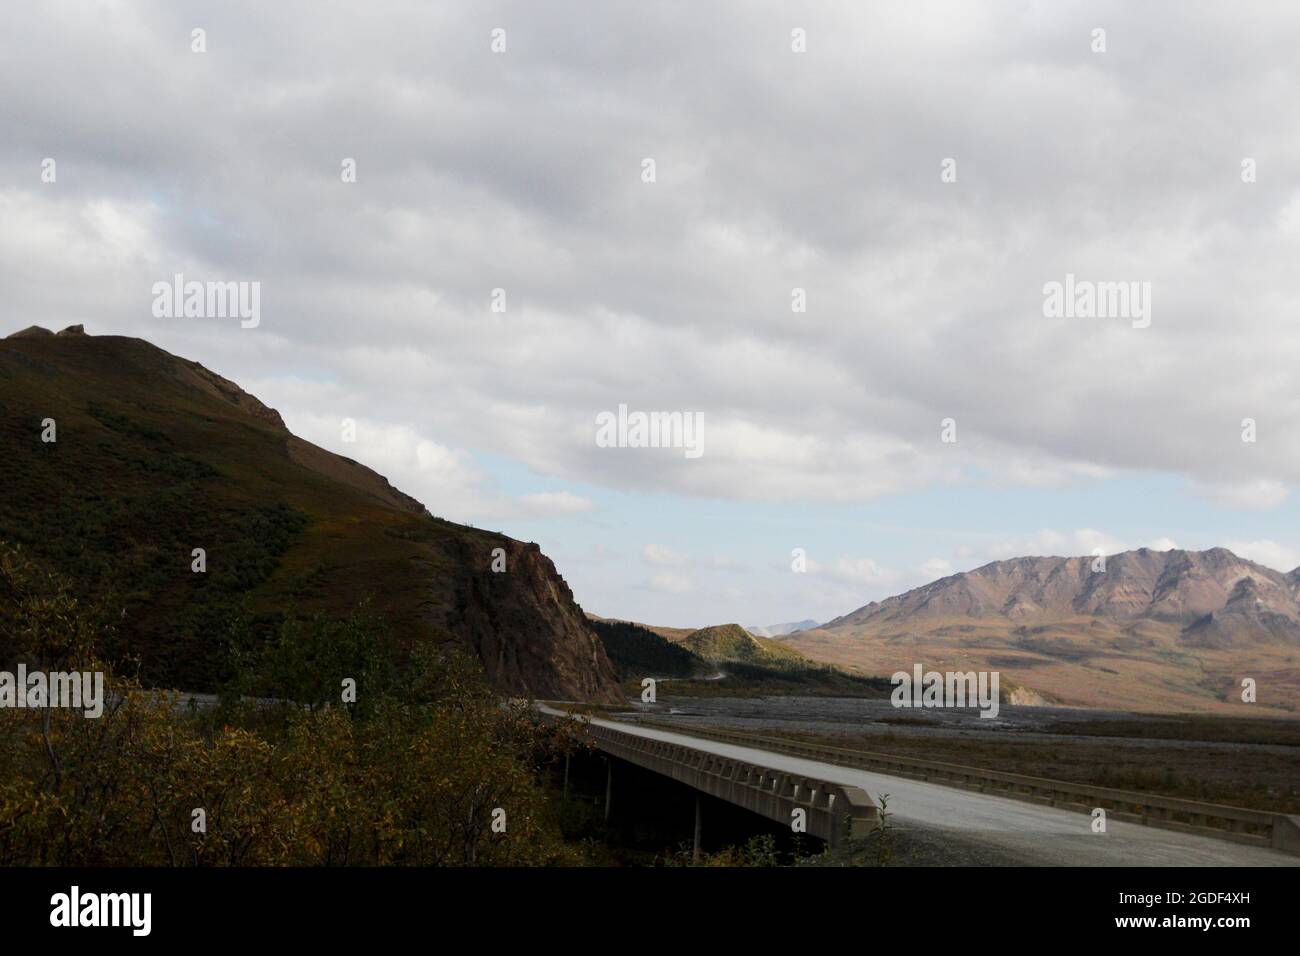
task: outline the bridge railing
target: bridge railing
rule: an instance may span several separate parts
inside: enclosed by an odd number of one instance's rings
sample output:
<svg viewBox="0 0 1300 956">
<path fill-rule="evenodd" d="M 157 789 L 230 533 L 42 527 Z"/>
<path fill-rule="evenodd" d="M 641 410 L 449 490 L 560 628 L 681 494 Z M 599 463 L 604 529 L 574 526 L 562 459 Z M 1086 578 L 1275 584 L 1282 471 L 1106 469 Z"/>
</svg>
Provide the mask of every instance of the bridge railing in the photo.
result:
<svg viewBox="0 0 1300 956">
<path fill-rule="evenodd" d="M 599 725 L 587 725 L 595 746 L 604 752 L 786 825 L 792 825 L 797 808 L 805 811 L 806 832 L 838 848 L 847 839 L 864 838 L 879 822 L 879 812 L 865 790 L 770 768 L 756 763 L 720 756 L 689 745 L 667 742 Z"/>
<path fill-rule="evenodd" d="M 708 728 L 690 727 L 658 721 L 644 721 L 648 725 L 678 733 L 846 766 L 1084 812 L 1100 807 L 1115 819 L 1271 848 L 1300 856 L 1300 816 L 1276 813 L 997 771 L 992 771 L 937 761 L 807 743 L 790 739 Z"/>
</svg>

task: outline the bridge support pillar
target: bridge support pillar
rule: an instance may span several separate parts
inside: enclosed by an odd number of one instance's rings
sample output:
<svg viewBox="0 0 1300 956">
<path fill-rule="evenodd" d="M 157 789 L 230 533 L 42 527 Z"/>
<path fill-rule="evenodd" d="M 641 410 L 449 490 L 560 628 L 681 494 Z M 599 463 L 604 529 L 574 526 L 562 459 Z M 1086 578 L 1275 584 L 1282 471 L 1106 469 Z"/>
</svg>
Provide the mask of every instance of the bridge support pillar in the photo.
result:
<svg viewBox="0 0 1300 956">
<path fill-rule="evenodd" d="M 702 823 L 702 807 L 701 798 L 697 792 L 695 799 L 695 812 L 692 863 L 699 863 L 701 851 Z"/>
<path fill-rule="evenodd" d="M 607 758 L 607 779 L 604 808 L 604 820 L 607 825 L 610 819 L 612 790 L 612 758 Z"/>
<path fill-rule="evenodd" d="M 562 798 L 564 802 L 567 802 L 569 794 L 570 755 L 566 752 L 564 766 L 563 789 L 563 794 Z"/>
</svg>

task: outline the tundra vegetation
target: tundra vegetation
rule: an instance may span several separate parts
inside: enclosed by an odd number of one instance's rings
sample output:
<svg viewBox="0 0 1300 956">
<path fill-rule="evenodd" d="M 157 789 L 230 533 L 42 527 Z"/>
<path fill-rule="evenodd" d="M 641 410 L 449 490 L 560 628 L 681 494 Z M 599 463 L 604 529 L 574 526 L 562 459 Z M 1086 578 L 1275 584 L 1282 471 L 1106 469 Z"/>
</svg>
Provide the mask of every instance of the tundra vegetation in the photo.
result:
<svg viewBox="0 0 1300 956">
<path fill-rule="evenodd" d="M 545 766 L 579 744 L 571 727 L 541 727 L 522 706 L 505 706 L 482 679 L 476 663 L 461 655 L 397 647 L 380 619 L 361 610 L 342 622 L 316 618 L 287 622 L 278 638 L 252 650 L 231 640 L 238 673 L 215 708 L 186 707 L 177 694 L 150 689 L 102 661 L 97 647 L 111 638 L 112 616 L 81 602 L 61 579 L 40 569 L 13 547 L 0 548 L 0 656 L 52 670 L 104 671 L 108 703 L 98 720 L 67 709 L 0 710 L 0 864 L 119 866 L 307 865 L 536 865 L 584 863 L 581 846 L 563 841 L 545 782 Z M 357 680 L 357 704 L 341 703 L 343 678 Z M 504 830 L 492 828 L 496 808 L 504 809 Z"/>
<path fill-rule="evenodd" d="M 381 616 L 363 605 L 344 618 L 288 615 L 270 641 L 234 625 L 218 638 L 231 676 L 212 706 L 146 684 L 117 658 L 106 660 L 100 646 L 116 646 L 120 612 L 79 599 L 72 585 L 13 545 L 0 542 L 0 662 L 25 662 L 30 670 L 103 672 L 106 691 L 100 718 L 63 708 L 0 709 L 0 866 L 532 866 L 630 862 L 603 844 L 598 809 L 563 800 L 557 784 L 564 759 L 588 745 L 577 722 L 539 723 L 524 701 L 504 701 L 484 678 L 478 661 L 437 641 L 413 644 L 396 639 Z M 694 859 L 683 853 L 654 854 L 633 862 L 715 866 L 768 866 L 799 861 L 759 838 Z M 356 702 L 343 703 L 343 680 L 356 680 Z"/>
<path fill-rule="evenodd" d="M 677 643 L 640 624 L 610 620 L 592 620 L 592 624 L 628 696 L 639 695 L 642 677 L 654 677 L 670 687 L 674 696 L 705 696 L 749 697 L 779 694 L 806 696 L 888 697 L 891 685 L 887 679 L 853 674 L 840 668 L 815 662 L 779 641 L 756 636 L 735 624 L 702 628 L 685 634 Z"/>
</svg>

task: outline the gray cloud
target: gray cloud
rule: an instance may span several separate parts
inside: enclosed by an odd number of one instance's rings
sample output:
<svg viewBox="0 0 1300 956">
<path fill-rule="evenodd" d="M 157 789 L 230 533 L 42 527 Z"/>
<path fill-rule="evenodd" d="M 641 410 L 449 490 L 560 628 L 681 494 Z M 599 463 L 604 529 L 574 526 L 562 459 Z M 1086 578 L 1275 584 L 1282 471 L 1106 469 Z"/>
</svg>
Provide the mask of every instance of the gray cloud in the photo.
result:
<svg viewBox="0 0 1300 956">
<path fill-rule="evenodd" d="M 504 454 L 545 475 L 615 487 L 717 497 L 855 500 L 970 479 L 1045 485 L 1129 469 L 1169 469 L 1233 507 L 1276 504 L 1300 475 L 1300 407 L 1292 373 L 1300 298 L 1300 139 L 1286 111 L 1300 85 L 1300 13 L 1267 4 L 943 4 L 477 4 L 438 9 L 419 3 L 376 4 L 324 14 L 316 3 L 27 6 L 10 11 L 0 62 L 0 275 L 15 326 L 84 322 L 92 332 L 139 335 L 251 383 L 297 427 L 351 415 L 440 447 Z M 263 326 L 151 317 L 149 286 L 174 273 L 263 283 Z M 704 413 L 705 457 L 593 445 L 595 415 L 620 404 Z M 1066 275 L 1153 283 L 1153 324 L 1042 317 L 1042 285 Z M 515 508 L 461 475 L 441 501 L 464 516 L 508 514 Z M 39 183 L 41 157 L 58 160 L 58 183 Z M 808 29 L 808 53 L 790 53 L 790 28 Z M 958 420 L 958 444 L 939 443 L 940 420 Z M 190 28 L 207 29 L 208 53 L 190 53 Z M 489 52 L 489 30 L 508 30 L 508 52 Z M 1258 419 L 1259 442 L 1242 444 L 1239 421 Z M 939 182 L 940 161 L 957 158 L 958 183 Z M 576 511 L 581 501 L 550 497 L 533 507 Z M 339 182 L 342 158 L 358 160 L 358 183 Z M 1258 160 L 1259 182 L 1240 182 L 1242 157 Z M 809 312 L 790 313 L 794 286 L 807 289 Z M 1107 28 L 1107 53 L 1088 50 L 1094 26 Z M 641 158 L 657 160 L 658 182 L 639 181 Z M 489 294 L 506 288 L 508 312 L 490 313 Z"/>
</svg>

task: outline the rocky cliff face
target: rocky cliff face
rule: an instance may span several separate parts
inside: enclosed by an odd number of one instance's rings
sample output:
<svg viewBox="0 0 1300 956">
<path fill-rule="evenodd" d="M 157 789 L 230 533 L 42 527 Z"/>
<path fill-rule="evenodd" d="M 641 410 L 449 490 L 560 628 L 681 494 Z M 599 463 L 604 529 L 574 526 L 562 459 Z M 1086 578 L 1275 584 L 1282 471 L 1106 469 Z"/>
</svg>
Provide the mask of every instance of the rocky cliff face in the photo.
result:
<svg viewBox="0 0 1300 956">
<path fill-rule="evenodd" d="M 455 560 L 468 570 L 457 582 L 453 601 L 436 620 L 475 652 L 495 685 L 512 694 L 542 698 L 616 703 L 621 700 L 614 671 L 594 630 L 574 600 L 569 587 L 537 545 L 502 537 L 459 541 Z M 502 549 L 505 571 L 493 571 L 494 549 Z"/>
</svg>

